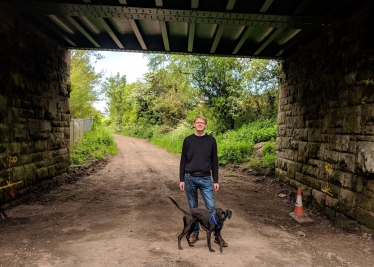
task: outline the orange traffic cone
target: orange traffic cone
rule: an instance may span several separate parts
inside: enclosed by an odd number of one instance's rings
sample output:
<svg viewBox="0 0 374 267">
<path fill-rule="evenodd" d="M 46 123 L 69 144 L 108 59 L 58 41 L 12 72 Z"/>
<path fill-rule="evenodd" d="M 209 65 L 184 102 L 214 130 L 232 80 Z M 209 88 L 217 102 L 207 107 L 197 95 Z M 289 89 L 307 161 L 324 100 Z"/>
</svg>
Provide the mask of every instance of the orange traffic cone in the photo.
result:
<svg viewBox="0 0 374 267">
<path fill-rule="evenodd" d="M 302 201 L 301 190 L 302 189 L 298 188 L 297 196 L 295 205 L 295 209 L 294 212 L 291 212 L 290 215 L 292 217 L 297 221 L 301 223 L 308 222 L 313 222 L 313 220 L 307 216 L 304 212 Z"/>
<path fill-rule="evenodd" d="M 301 190 L 302 189 L 298 188 L 297 196 L 295 206 L 294 215 L 297 216 L 303 216 L 305 215 L 302 202 Z"/>
</svg>

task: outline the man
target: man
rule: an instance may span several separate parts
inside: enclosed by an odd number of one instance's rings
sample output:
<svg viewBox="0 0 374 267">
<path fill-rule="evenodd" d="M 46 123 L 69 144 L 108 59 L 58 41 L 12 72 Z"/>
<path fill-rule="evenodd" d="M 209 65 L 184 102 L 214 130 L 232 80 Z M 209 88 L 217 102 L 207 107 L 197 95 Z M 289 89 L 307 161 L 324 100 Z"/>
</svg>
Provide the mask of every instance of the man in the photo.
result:
<svg viewBox="0 0 374 267">
<path fill-rule="evenodd" d="M 179 186 L 182 191 L 185 189 L 190 209 L 198 207 L 198 189 L 199 189 L 205 205 L 206 209 L 211 210 L 215 210 L 214 193 L 213 191 L 219 191 L 218 174 L 218 165 L 217 144 L 215 138 L 205 133 L 205 130 L 207 126 L 207 120 L 203 115 L 195 117 L 193 125 L 195 129 L 195 133 L 185 138 L 183 144 L 180 163 L 180 184 Z M 198 239 L 198 237 L 200 226 L 197 224 L 189 239 L 191 243 L 195 243 Z M 227 248 L 228 244 L 222 239 L 222 246 Z M 219 244 L 219 240 L 216 236 L 214 242 Z M 211 175 L 213 178 L 213 183 L 212 185 Z"/>
</svg>

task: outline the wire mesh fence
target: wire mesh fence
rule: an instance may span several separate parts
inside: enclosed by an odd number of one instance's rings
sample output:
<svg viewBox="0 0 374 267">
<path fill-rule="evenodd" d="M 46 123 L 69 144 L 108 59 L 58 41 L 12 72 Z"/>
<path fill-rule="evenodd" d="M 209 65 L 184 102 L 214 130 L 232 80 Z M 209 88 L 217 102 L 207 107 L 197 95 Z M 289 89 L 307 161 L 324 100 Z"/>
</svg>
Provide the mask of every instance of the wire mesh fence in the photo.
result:
<svg viewBox="0 0 374 267">
<path fill-rule="evenodd" d="M 72 148 L 77 141 L 84 136 L 85 132 L 91 130 L 94 118 L 87 118 L 85 119 L 72 119 L 70 123 L 70 148 Z"/>
</svg>

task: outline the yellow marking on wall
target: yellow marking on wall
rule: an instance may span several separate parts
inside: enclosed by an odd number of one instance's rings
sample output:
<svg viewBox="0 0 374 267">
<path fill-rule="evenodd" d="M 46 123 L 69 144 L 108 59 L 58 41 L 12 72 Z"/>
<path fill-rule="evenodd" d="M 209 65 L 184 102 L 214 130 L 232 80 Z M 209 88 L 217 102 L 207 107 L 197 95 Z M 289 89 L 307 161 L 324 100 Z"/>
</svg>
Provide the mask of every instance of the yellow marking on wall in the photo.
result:
<svg viewBox="0 0 374 267">
<path fill-rule="evenodd" d="M 323 192 L 331 196 L 332 196 L 334 195 L 330 192 L 331 188 L 329 186 L 329 179 L 332 173 L 332 165 L 328 163 L 326 163 L 325 167 L 327 174 L 327 183 L 325 187 L 321 189 Z"/>
<path fill-rule="evenodd" d="M 8 174 L 8 178 L 6 182 L 7 184 L 3 186 L 0 187 L 0 190 L 7 188 L 10 188 L 16 185 L 24 183 L 21 181 L 13 183 L 11 180 L 11 170 L 10 163 L 16 163 L 18 160 L 17 156 L 11 156 L 9 157 L 8 158 L 8 169 L 7 167 Z M 13 197 L 14 192 L 12 191 L 11 193 Z"/>
</svg>

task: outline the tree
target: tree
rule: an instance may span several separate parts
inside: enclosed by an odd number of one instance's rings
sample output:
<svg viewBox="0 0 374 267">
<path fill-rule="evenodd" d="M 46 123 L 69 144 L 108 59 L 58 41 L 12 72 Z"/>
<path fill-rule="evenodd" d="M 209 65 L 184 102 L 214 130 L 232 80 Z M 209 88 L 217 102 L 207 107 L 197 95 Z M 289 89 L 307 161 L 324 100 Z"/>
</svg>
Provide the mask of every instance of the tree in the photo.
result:
<svg viewBox="0 0 374 267">
<path fill-rule="evenodd" d="M 243 73 L 244 81 L 244 94 L 247 98 L 252 100 L 252 109 L 254 109 L 257 115 L 269 117 L 274 117 L 277 113 L 277 102 L 279 82 L 279 78 L 281 73 L 280 66 L 278 61 L 272 60 L 257 59 L 245 62 L 246 65 L 245 70 Z"/>
<path fill-rule="evenodd" d="M 112 75 L 106 78 L 102 88 L 107 100 L 107 106 L 109 107 L 109 111 L 110 117 L 116 121 L 117 126 L 122 126 L 122 118 L 125 110 L 126 102 L 129 102 L 129 94 L 126 90 L 126 75 L 121 76 L 118 72 L 116 75 Z"/>
<path fill-rule="evenodd" d="M 90 51 L 76 50 L 72 50 L 70 56 L 70 86 L 71 90 L 70 95 L 70 109 L 72 118 L 84 118 L 93 116 L 99 112 L 93 106 L 94 102 L 99 101 L 100 94 L 100 90 L 96 89 L 100 85 L 103 74 L 102 72 L 96 73 L 91 61 L 91 55 L 95 56 L 98 60 L 102 58 L 102 55 Z"/>
<path fill-rule="evenodd" d="M 280 73 L 278 61 L 271 60 L 201 56 L 160 55 L 148 54 L 149 63 L 148 65 L 152 72 L 163 73 L 167 73 L 167 80 L 178 80 L 173 77 L 180 77 L 180 81 L 187 81 L 189 85 L 190 96 L 189 100 L 191 104 L 187 113 L 196 113 L 193 109 L 198 109 L 211 117 L 208 119 L 215 122 L 216 132 L 221 132 L 238 127 L 242 124 L 254 119 L 259 116 L 266 116 L 271 117 L 276 115 L 277 109 L 276 103 L 278 88 L 278 80 Z M 161 101 L 156 96 L 154 103 Z M 167 99 L 164 95 L 162 99 Z M 168 91 L 170 94 L 174 91 Z M 187 92 L 182 95 L 188 95 Z"/>
<path fill-rule="evenodd" d="M 151 69 L 165 68 L 172 73 L 183 73 L 193 89 L 198 92 L 196 102 L 202 102 L 208 109 L 212 107 L 215 121 L 223 126 L 218 127 L 223 129 L 234 129 L 234 116 L 238 105 L 237 101 L 241 94 L 242 86 L 241 88 L 243 65 L 239 59 L 233 58 L 214 57 L 202 56 L 183 56 L 173 55 L 169 56 L 159 55 L 149 56 Z"/>
</svg>

